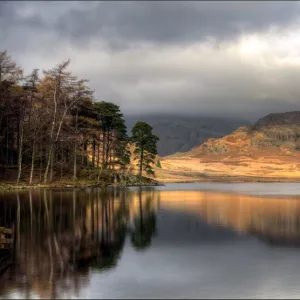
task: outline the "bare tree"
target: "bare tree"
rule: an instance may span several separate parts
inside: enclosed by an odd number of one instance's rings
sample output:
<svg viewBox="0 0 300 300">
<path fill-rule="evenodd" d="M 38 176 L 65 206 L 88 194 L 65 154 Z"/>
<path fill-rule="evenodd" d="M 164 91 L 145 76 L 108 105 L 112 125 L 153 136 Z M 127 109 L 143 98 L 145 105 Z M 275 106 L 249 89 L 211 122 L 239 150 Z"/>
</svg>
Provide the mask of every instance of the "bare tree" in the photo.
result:
<svg viewBox="0 0 300 300">
<path fill-rule="evenodd" d="M 19 80 L 18 79 L 22 78 L 22 69 L 17 66 L 17 65 L 7 53 L 7 51 L 4 51 L 0 52 L 0 82 L 7 81 L 11 82 L 15 82 Z"/>
<path fill-rule="evenodd" d="M 54 156 L 53 158 L 54 147 L 60 136 L 62 126 L 68 113 L 70 109 L 75 103 L 78 100 L 77 97 L 73 97 L 74 92 L 74 88 L 76 77 L 72 76 L 70 72 L 66 72 L 67 67 L 69 66 L 70 60 L 62 63 L 52 69 L 48 71 L 44 71 L 46 78 L 46 83 L 48 88 L 47 92 L 48 96 L 52 101 L 53 105 L 52 110 L 52 123 L 49 135 L 49 148 L 47 158 L 46 167 L 44 175 L 44 182 L 46 185 L 48 178 L 48 174 L 50 166 L 51 161 L 53 162 Z"/>
</svg>

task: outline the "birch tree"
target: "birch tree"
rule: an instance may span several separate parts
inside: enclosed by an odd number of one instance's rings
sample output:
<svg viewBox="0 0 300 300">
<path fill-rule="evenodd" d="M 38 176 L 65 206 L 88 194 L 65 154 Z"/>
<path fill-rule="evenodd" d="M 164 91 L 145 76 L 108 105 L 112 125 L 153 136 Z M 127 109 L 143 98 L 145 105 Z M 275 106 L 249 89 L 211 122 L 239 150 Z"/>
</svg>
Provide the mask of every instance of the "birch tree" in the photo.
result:
<svg viewBox="0 0 300 300">
<path fill-rule="evenodd" d="M 76 77 L 72 76 L 71 73 L 66 71 L 66 70 L 70 63 L 70 60 L 68 60 L 47 71 L 43 71 L 46 77 L 45 82 L 47 97 L 52 103 L 52 120 L 49 135 L 49 148 L 46 161 L 46 167 L 44 175 L 44 184 L 46 184 L 48 180 L 48 174 L 51 161 L 53 164 L 53 155 L 55 144 L 59 139 L 62 127 L 66 117 L 71 107 L 75 104 L 78 99 L 77 97 L 73 97 L 75 83 Z"/>
</svg>

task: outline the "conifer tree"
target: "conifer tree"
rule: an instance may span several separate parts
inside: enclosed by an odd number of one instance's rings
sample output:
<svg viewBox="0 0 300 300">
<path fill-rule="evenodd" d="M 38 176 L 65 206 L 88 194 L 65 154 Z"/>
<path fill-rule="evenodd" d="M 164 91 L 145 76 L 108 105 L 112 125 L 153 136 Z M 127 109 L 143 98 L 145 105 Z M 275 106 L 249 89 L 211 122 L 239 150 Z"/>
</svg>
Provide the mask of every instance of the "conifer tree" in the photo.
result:
<svg viewBox="0 0 300 300">
<path fill-rule="evenodd" d="M 145 122 L 138 121 L 132 129 L 132 141 L 135 145 L 135 149 L 134 152 L 138 161 L 139 171 L 139 176 L 142 176 L 142 172 L 145 171 L 147 175 L 154 175 L 154 172 L 152 166 L 154 163 L 155 156 L 157 155 L 157 143 L 159 139 L 157 136 L 153 135 L 152 130 L 154 128 Z"/>
</svg>

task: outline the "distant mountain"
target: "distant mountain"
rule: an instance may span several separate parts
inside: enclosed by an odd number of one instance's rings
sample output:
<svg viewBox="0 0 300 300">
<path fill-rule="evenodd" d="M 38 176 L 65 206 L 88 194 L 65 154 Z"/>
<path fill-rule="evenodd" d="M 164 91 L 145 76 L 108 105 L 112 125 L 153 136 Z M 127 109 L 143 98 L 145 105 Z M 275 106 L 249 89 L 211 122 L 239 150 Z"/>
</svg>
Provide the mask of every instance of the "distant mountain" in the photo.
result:
<svg viewBox="0 0 300 300">
<path fill-rule="evenodd" d="M 260 119 L 252 125 L 238 128 L 237 130 L 228 135 L 218 139 L 210 139 L 191 150 L 190 154 L 200 157 L 206 154 L 216 154 L 239 155 L 244 154 L 271 155 L 271 153 L 275 155 L 285 155 L 300 150 L 300 112 L 288 112 L 284 113 L 270 114 Z"/>
<path fill-rule="evenodd" d="M 273 113 L 269 114 L 264 117 L 259 119 L 255 124 L 254 122 L 254 127 L 259 128 L 266 126 L 283 125 L 296 125 L 300 126 L 300 111 L 292 111 L 294 112 L 277 113 Z"/>
<path fill-rule="evenodd" d="M 249 178 L 282 178 L 279 180 L 300 180 L 300 112 L 290 112 L 274 114 L 270 114 L 260 119 L 253 124 L 240 127 L 224 137 L 218 138 L 211 138 L 188 151 L 184 153 L 178 153 L 165 157 L 161 161 L 162 169 L 164 169 L 164 178 L 168 179 L 176 170 L 176 175 L 197 174 L 203 176 L 211 175 L 216 176 L 229 176 L 234 177 L 243 176 Z"/>
<path fill-rule="evenodd" d="M 166 156 L 178 152 L 185 152 L 205 141 L 210 138 L 218 138 L 226 135 L 241 126 L 250 124 L 250 121 L 236 119 L 201 116 L 184 116 L 176 115 L 178 116 L 164 115 L 150 115 L 146 116 L 125 116 L 126 123 L 129 133 L 136 122 L 137 121 L 144 121 L 148 123 L 153 127 L 153 131 L 160 139 L 158 146 L 158 150 L 159 156 Z"/>
</svg>

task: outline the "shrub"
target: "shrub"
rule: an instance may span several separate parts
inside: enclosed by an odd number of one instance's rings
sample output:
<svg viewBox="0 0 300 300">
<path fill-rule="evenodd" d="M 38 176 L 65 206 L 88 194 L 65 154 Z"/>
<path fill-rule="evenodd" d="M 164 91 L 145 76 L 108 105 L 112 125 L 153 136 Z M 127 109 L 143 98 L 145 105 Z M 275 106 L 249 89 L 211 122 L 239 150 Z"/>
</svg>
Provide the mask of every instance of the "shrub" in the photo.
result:
<svg viewBox="0 0 300 300">
<path fill-rule="evenodd" d="M 160 160 L 158 158 L 156 166 L 159 168 L 162 168 Z"/>
</svg>

